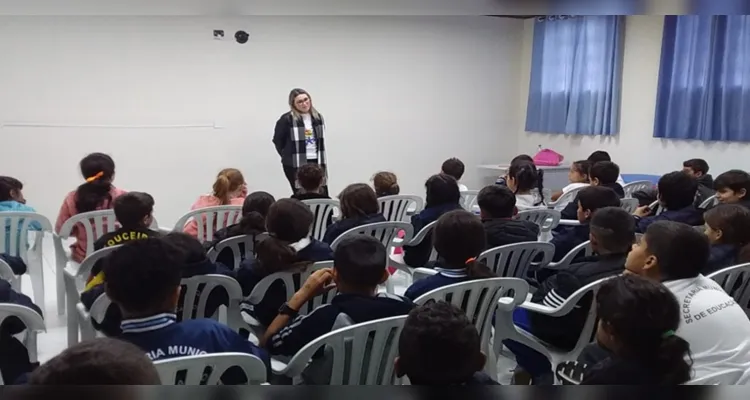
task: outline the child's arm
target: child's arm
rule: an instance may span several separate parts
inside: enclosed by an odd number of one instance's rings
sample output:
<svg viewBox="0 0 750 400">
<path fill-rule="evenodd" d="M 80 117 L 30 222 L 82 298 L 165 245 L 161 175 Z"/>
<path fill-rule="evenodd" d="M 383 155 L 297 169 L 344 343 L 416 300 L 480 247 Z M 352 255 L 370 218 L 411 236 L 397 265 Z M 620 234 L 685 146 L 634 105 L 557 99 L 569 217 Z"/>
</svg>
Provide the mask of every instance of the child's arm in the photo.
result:
<svg viewBox="0 0 750 400">
<path fill-rule="evenodd" d="M 63 202 L 58 215 L 55 226 L 55 232 L 59 232 L 63 224 L 74 215 L 68 204 L 68 197 L 63 201 Z"/>
<path fill-rule="evenodd" d="M 559 191 L 555 192 L 551 195 L 551 199 L 552 201 L 556 201 L 563 195 L 563 191 Z"/>
</svg>

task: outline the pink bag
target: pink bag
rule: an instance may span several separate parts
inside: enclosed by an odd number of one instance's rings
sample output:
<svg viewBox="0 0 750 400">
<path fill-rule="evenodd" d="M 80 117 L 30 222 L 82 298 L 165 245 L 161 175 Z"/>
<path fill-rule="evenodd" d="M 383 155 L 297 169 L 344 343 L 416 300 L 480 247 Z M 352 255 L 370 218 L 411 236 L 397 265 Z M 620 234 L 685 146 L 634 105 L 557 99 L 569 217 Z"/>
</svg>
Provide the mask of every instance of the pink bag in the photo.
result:
<svg viewBox="0 0 750 400">
<path fill-rule="evenodd" d="M 564 156 L 550 149 L 541 149 L 533 158 L 535 166 L 559 166 L 562 162 L 564 160 Z"/>
</svg>

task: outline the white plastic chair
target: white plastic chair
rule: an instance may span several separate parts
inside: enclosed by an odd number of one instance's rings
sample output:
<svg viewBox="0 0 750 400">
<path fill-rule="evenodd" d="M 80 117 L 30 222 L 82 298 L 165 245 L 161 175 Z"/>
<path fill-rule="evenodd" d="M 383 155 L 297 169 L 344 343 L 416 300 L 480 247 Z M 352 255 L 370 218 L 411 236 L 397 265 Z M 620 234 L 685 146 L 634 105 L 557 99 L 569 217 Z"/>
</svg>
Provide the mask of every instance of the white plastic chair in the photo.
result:
<svg viewBox="0 0 750 400">
<path fill-rule="evenodd" d="M 38 213 L 18 212 L 0 212 L 0 252 L 13 256 L 18 256 L 26 263 L 29 276 L 31 280 L 35 303 L 43 308 L 45 304 L 45 291 L 43 273 L 43 239 L 46 232 L 53 233 L 52 225 L 46 217 Z M 15 283 L 14 289 L 20 292 L 22 288 L 22 281 L 19 276 Z M 29 246 L 28 238 L 32 231 L 34 235 L 33 245 Z M 42 230 L 29 229 L 32 223 L 38 224 Z M 6 241 L 8 242 L 10 248 L 6 248 Z"/>
<path fill-rule="evenodd" d="M 560 211 L 547 209 L 536 209 L 530 210 L 520 211 L 513 219 L 530 221 L 536 224 L 540 227 L 540 234 L 544 234 L 549 232 L 559 224 L 561 217 Z"/>
<path fill-rule="evenodd" d="M 322 240 L 328 227 L 329 221 L 331 221 L 334 216 L 340 214 L 340 201 L 333 199 L 313 199 L 311 200 L 304 200 L 303 203 L 307 205 L 314 214 L 314 221 L 311 230 L 310 237 L 318 240 Z"/>
<path fill-rule="evenodd" d="M 529 268 L 533 263 L 536 268 L 542 268 L 548 265 L 554 256 L 555 246 L 549 243 L 539 242 L 525 242 L 506 245 L 487 250 L 480 254 L 478 260 L 485 263 L 496 276 L 525 279 L 527 277 Z M 541 253 L 543 260 L 536 260 Z"/>
<path fill-rule="evenodd" d="M 86 235 L 87 243 L 85 243 L 86 252 L 86 256 L 90 256 L 94 251 L 94 244 L 100 237 L 117 229 L 116 222 L 116 218 L 112 209 L 108 209 L 78 214 L 73 216 L 63 224 L 58 232 L 53 235 L 53 239 L 55 247 L 56 265 L 57 305 L 59 315 L 64 315 L 66 308 L 66 291 L 64 279 L 64 269 L 69 265 L 78 268 L 78 263 L 71 260 L 70 248 L 62 242 L 72 237 L 72 229 L 77 226 L 77 229 L 84 229 Z"/>
<path fill-rule="evenodd" d="M 555 308 L 536 303 L 526 302 L 519 306 L 529 311 L 545 315 L 551 317 L 564 317 L 571 313 L 574 309 L 579 309 L 578 304 L 586 296 L 590 294 L 591 304 L 588 311 L 587 316 L 577 342 L 572 350 L 567 350 L 556 347 L 537 338 L 530 333 L 518 328 L 523 334 L 537 343 L 533 348 L 547 357 L 552 365 L 552 371 L 556 370 L 558 364 L 568 360 L 575 360 L 579 355 L 585 346 L 591 342 L 596 328 L 596 304 L 595 297 L 596 293 L 603 283 L 613 277 L 607 277 L 591 283 L 579 289 L 570 296 L 559 306 Z"/>
<path fill-rule="evenodd" d="M 625 198 L 632 198 L 633 193 L 642 190 L 649 190 L 653 188 L 654 184 L 650 181 L 633 181 L 635 182 L 628 183 L 622 186 L 625 194 Z"/>
<path fill-rule="evenodd" d="M 30 363 L 38 362 L 37 333 L 46 331 L 45 323 L 41 315 L 32 309 L 21 305 L 5 303 L 0 303 L 0 325 L 9 317 L 16 317 L 23 323 L 26 328 L 25 335 L 23 343 L 27 350 Z M 2 374 L 0 374 L 0 385 L 4 385 Z"/>
<path fill-rule="evenodd" d="M 77 309 L 81 318 L 80 320 L 81 342 L 93 339 L 97 337 L 104 337 L 105 335 L 94 328 L 92 321 L 95 321 L 100 324 L 103 323 L 106 313 L 112 303 L 106 293 L 102 293 L 94 302 L 91 307 L 90 311 L 86 311 L 85 306 L 81 303 L 77 303 Z"/>
<path fill-rule="evenodd" d="M 700 204 L 699 208 L 704 209 L 705 209 L 709 208 L 718 204 L 718 200 L 716 195 L 713 195 L 708 198 Z"/>
<path fill-rule="evenodd" d="M 497 325 L 504 328 L 500 331 L 496 331 L 494 339 L 496 343 L 500 340 L 508 338 L 524 341 L 526 339 L 514 329 L 505 329 L 514 326 L 512 317 L 513 309 L 525 301 L 530 287 L 525 280 L 514 278 L 490 278 L 486 279 L 480 279 L 444 286 L 426 293 L 413 301 L 418 305 L 423 305 L 431 301 L 443 301 L 448 302 L 462 309 L 476 328 L 480 335 L 481 350 L 485 354 L 490 355 L 493 324 L 493 317 Z M 492 376 L 496 376 L 496 362 L 487 362 L 485 366 L 485 372 Z M 498 303 L 501 298 L 505 298 L 503 308 L 498 310 Z M 497 319 L 505 319 L 503 323 L 497 323 Z"/>
<path fill-rule="evenodd" d="M 639 206 L 639 201 L 638 199 L 630 198 L 625 198 L 620 200 L 620 208 L 621 208 L 630 214 L 633 214 Z"/>
<path fill-rule="evenodd" d="M 207 253 L 208 258 L 213 262 L 215 262 L 220 253 L 225 249 L 230 249 L 233 255 L 233 265 L 226 267 L 230 267 L 234 270 L 238 269 L 242 261 L 242 253 L 241 248 L 244 249 L 244 253 L 245 257 L 252 257 L 254 253 L 254 248 L 257 237 L 256 235 L 240 235 L 222 240 L 210 249 Z"/>
<path fill-rule="evenodd" d="M 326 334 L 316 339 L 305 346 L 293 356 L 287 366 L 279 370 L 274 370 L 275 374 L 294 378 L 299 376 L 308 365 L 313 356 L 319 349 L 324 348 L 330 349 L 330 357 L 332 364 L 329 385 L 391 385 L 395 382 L 394 365 L 395 359 L 398 353 L 398 340 L 407 316 L 398 316 L 345 327 Z"/>
<path fill-rule="evenodd" d="M 242 219 L 242 206 L 236 205 L 223 205 L 192 210 L 181 217 L 175 225 L 174 232 L 183 232 L 184 228 L 188 221 L 193 220 L 197 222 L 197 237 L 200 242 L 213 241 L 213 236 L 216 231 L 237 223 Z"/>
<path fill-rule="evenodd" d="M 574 259 L 582 255 L 587 257 L 592 255 L 593 253 L 590 241 L 587 241 L 580 244 L 575 247 L 564 256 L 559 262 L 555 263 L 550 263 L 546 268 L 560 269 L 564 269 L 573 263 Z"/>
<path fill-rule="evenodd" d="M 461 196 L 460 201 L 461 206 L 467 211 L 472 212 L 473 207 L 477 205 L 477 198 L 479 191 L 477 190 L 466 190 L 460 192 Z"/>
<path fill-rule="evenodd" d="M 568 191 L 561 196 L 555 201 L 547 204 L 549 208 L 554 210 L 561 211 L 571 202 L 577 197 L 580 191 L 589 186 L 583 186 Z"/>
<path fill-rule="evenodd" d="M 750 316 L 750 263 L 746 263 L 725 268 L 710 274 L 707 277 L 712 279 L 721 285 L 727 294 L 728 294 L 741 306 L 748 316 Z"/>
<path fill-rule="evenodd" d="M 253 355 L 242 353 L 220 353 L 216 354 L 207 354 L 173 358 L 153 362 L 163 385 L 217 385 L 221 377 L 229 368 L 238 367 L 242 369 L 247 377 L 249 385 L 257 385 L 267 382 L 267 370 L 262 360 Z M 180 380 L 179 374 L 184 371 L 184 380 Z"/>
<path fill-rule="evenodd" d="M 418 213 L 424 208 L 424 201 L 420 196 L 406 195 L 392 195 L 381 197 L 378 200 L 381 212 L 387 221 L 398 222 L 405 221 L 408 211 L 413 210 Z"/>
<path fill-rule="evenodd" d="M 11 267 L 4 261 L 0 258 L 0 279 L 7 281 L 11 284 L 11 288 L 17 292 L 21 292 L 19 287 L 20 285 L 19 281 L 22 279 L 20 277 L 15 275 Z"/>
<path fill-rule="evenodd" d="M 181 320 L 185 320 L 207 318 L 214 318 L 216 315 L 207 314 L 207 304 L 210 294 L 215 290 L 222 287 L 226 292 L 228 296 L 228 300 L 226 316 L 226 321 L 221 321 L 233 330 L 237 332 L 242 328 L 247 328 L 240 313 L 240 304 L 243 298 L 242 294 L 242 290 L 239 284 L 235 279 L 228 276 L 217 274 L 209 274 L 205 275 L 198 275 L 188 278 L 181 279 L 182 290 L 185 294 L 183 298 Z"/>
</svg>

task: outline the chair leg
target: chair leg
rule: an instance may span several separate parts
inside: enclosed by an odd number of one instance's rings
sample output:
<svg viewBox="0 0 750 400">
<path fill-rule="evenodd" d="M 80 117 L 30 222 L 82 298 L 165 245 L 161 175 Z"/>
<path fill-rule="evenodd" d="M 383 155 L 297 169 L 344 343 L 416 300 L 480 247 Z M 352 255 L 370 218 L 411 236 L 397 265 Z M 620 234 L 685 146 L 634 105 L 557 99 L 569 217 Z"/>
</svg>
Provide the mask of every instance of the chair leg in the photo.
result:
<svg viewBox="0 0 750 400">
<path fill-rule="evenodd" d="M 68 341 L 68 347 L 71 347 L 79 342 L 79 335 L 78 337 L 79 329 L 78 320 L 79 316 L 76 307 L 76 302 L 72 293 L 69 293 L 69 297 L 66 302 L 66 309 L 67 315 L 66 317 L 68 325 L 67 327 Z"/>
<path fill-rule="evenodd" d="M 64 279 L 64 267 L 58 264 L 56 267 L 56 278 L 57 308 L 59 316 L 65 315 L 66 307 L 66 293 Z"/>
<path fill-rule="evenodd" d="M 45 293 L 45 288 L 43 274 L 43 265 L 41 260 L 34 260 L 32 263 L 30 259 L 29 267 L 28 265 L 32 288 L 34 295 L 34 301 L 40 308 L 44 309 L 46 304 Z"/>
</svg>

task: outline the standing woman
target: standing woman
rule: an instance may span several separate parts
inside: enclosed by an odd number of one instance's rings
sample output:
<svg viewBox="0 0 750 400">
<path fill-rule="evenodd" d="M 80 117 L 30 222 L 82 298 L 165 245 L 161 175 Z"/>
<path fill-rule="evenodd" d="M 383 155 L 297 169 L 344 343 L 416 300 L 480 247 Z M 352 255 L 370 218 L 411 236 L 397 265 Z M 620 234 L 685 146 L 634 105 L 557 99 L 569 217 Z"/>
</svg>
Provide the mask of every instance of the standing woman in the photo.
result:
<svg viewBox="0 0 750 400">
<path fill-rule="evenodd" d="M 299 188 L 296 182 L 297 169 L 305 164 L 312 163 L 320 165 L 325 174 L 323 190 L 324 194 L 328 194 L 324 136 L 325 127 L 323 117 L 313 106 L 311 96 L 305 90 L 297 88 L 290 91 L 289 100 L 290 111 L 282 115 L 277 122 L 275 128 L 273 142 L 280 157 L 285 175 L 290 184 L 293 194 L 297 192 Z"/>
</svg>

